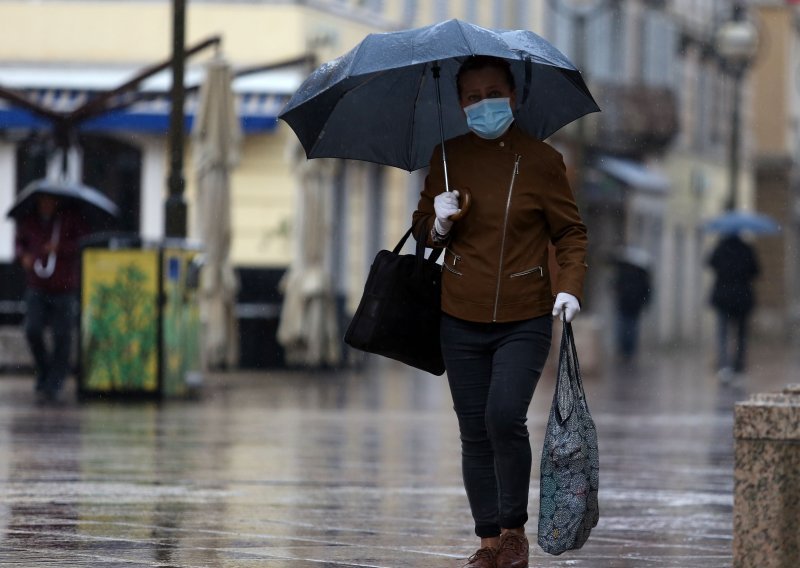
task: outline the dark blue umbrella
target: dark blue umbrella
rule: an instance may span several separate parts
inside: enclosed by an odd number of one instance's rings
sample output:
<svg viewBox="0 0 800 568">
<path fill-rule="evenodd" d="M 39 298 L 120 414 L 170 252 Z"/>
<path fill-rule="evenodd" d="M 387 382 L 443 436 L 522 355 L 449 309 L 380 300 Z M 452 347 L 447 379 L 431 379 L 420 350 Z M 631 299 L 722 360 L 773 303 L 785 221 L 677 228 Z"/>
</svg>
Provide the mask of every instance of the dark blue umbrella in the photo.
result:
<svg viewBox="0 0 800 568">
<path fill-rule="evenodd" d="M 510 62 L 517 87 L 516 124 L 533 137 L 544 139 L 568 123 L 588 113 L 599 111 L 580 74 L 565 56 L 543 38 L 530 31 L 495 31 L 457 20 L 448 21 L 416 29 L 369 35 L 348 53 L 321 66 L 306 79 L 279 116 L 294 130 L 309 158 L 329 157 L 363 160 L 413 171 L 428 165 L 434 148 L 440 141 L 468 132 L 467 124 L 458 102 L 455 77 L 461 63 L 471 55 L 484 55 L 504 58 Z M 439 67 L 440 79 L 433 78 L 435 67 Z"/>
<path fill-rule="evenodd" d="M 727 234 L 733 234 L 746 231 L 758 234 L 774 234 L 780 232 L 780 225 L 772 218 L 767 215 L 761 213 L 744 211 L 730 211 L 708 220 L 704 223 L 703 227 L 706 231 Z"/>
<path fill-rule="evenodd" d="M 18 219 L 36 210 L 36 195 L 49 195 L 59 198 L 63 207 L 77 207 L 82 209 L 87 215 L 94 216 L 98 213 L 107 217 L 116 217 L 119 213 L 117 205 L 97 189 L 77 183 L 46 179 L 39 179 L 31 182 L 20 192 L 12 206 L 6 213 L 6 217 Z"/>
</svg>

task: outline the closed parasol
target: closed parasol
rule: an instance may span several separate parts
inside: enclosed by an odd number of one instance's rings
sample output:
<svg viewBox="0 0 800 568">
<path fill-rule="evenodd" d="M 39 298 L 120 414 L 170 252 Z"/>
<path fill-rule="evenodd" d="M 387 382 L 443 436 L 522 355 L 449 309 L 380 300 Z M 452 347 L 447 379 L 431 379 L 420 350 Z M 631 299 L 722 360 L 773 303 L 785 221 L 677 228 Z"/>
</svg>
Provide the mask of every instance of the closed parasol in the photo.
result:
<svg viewBox="0 0 800 568">
<path fill-rule="evenodd" d="M 200 91 L 200 100 L 192 132 L 194 169 L 197 177 L 197 195 L 196 218 L 198 233 L 204 244 L 205 257 L 200 279 L 200 309 L 204 330 L 205 363 L 210 367 L 234 366 L 238 359 L 238 338 L 237 323 L 234 311 L 238 284 L 230 257 L 231 237 L 230 188 L 230 173 L 239 160 L 242 134 L 231 87 L 232 73 L 230 67 L 222 57 L 218 55 L 208 63 L 206 77 Z"/>
</svg>

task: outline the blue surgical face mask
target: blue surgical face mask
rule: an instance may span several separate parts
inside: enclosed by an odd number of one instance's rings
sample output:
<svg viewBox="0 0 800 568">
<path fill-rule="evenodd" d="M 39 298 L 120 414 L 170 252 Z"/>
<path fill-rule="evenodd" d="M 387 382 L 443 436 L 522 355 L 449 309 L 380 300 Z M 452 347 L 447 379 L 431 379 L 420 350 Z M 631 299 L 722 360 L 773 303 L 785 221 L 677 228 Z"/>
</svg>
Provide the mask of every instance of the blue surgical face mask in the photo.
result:
<svg viewBox="0 0 800 568">
<path fill-rule="evenodd" d="M 514 119 L 509 98 L 487 98 L 463 108 L 466 115 L 468 127 L 478 136 L 485 139 L 496 139 L 505 133 Z"/>
</svg>

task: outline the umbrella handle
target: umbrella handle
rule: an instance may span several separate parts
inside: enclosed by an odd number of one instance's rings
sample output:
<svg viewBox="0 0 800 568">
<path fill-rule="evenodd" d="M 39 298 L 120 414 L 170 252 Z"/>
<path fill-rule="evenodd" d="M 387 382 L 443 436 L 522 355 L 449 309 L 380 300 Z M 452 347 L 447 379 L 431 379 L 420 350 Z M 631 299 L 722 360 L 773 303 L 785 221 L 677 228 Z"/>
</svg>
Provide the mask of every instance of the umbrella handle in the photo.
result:
<svg viewBox="0 0 800 568">
<path fill-rule="evenodd" d="M 466 216 L 468 212 L 472 202 L 472 198 L 471 193 L 468 189 L 464 188 L 458 190 L 460 198 L 460 210 L 447 218 L 453 221 L 457 221 L 461 219 Z"/>
<path fill-rule="evenodd" d="M 33 266 L 34 271 L 39 278 L 46 279 L 50 278 L 54 272 L 56 264 L 56 254 L 52 252 L 48 254 L 46 265 L 42 263 L 40 258 L 35 259 Z"/>
<path fill-rule="evenodd" d="M 56 265 L 56 253 L 52 251 L 48 255 L 46 264 L 42 264 L 41 259 L 35 259 L 33 266 L 34 271 L 39 278 L 46 279 L 50 278 L 54 272 Z M 61 219 L 59 218 L 55 220 L 51 236 L 51 243 L 53 247 L 58 245 L 60 238 Z"/>
</svg>

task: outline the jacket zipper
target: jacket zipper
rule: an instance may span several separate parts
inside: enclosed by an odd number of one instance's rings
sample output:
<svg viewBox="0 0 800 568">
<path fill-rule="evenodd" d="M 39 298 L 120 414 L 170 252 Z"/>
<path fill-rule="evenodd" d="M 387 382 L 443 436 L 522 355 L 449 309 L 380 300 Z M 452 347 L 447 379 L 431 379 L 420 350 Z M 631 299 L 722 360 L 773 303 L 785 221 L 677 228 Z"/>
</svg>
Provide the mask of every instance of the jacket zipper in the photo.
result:
<svg viewBox="0 0 800 568">
<path fill-rule="evenodd" d="M 518 272 L 510 275 L 510 278 L 520 277 L 537 272 L 539 272 L 540 276 L 543 277 L 543 269 L 540 265 L 535 267 L 531 268 L 524 271 Z"/>
<path fill-rule="evenodd" d="M 453 251 L 448 248 L 447 251 L 453 256 L 452 263 L 452 267 L 448 265 L 446 261 L 442 265 L 451 272 L 460 276 L 463 275 L 460 271 L 456 270 L 456 263 L 461 261 L 462 257 L 460 255 L 456 255 Z"/>
<path fill-rule="evenodd" d="M 504 253 L 508 221 L 512 194 L 515 181 L 519 171 L 519 163 L 522 155 L 516 154 L 515 161 L 511 181 L 509 186 L 505 213 L 503 227 L 503 234 L 501 242 L 501 246 L 497 279 L 496 292 L 492 321 L 496 322 L 498 309 L 504 257 Z"/>
<path fill-rule="evenodd" d="M 450 266 L 449 264 L 445 263 L 444 262 L 444 266 L 446 270 L 459 276 L 463 276 L 463 273 Z"/>
<path fill-rule="evenodd" d="M 450 253 L 453 258 L 452 261 L 452 266 L 455 268 L 457 262 L 461 261 L 462 257 L 461 256 L 456 254 L 449 248 L 445 250 Z"/>
</svg>

